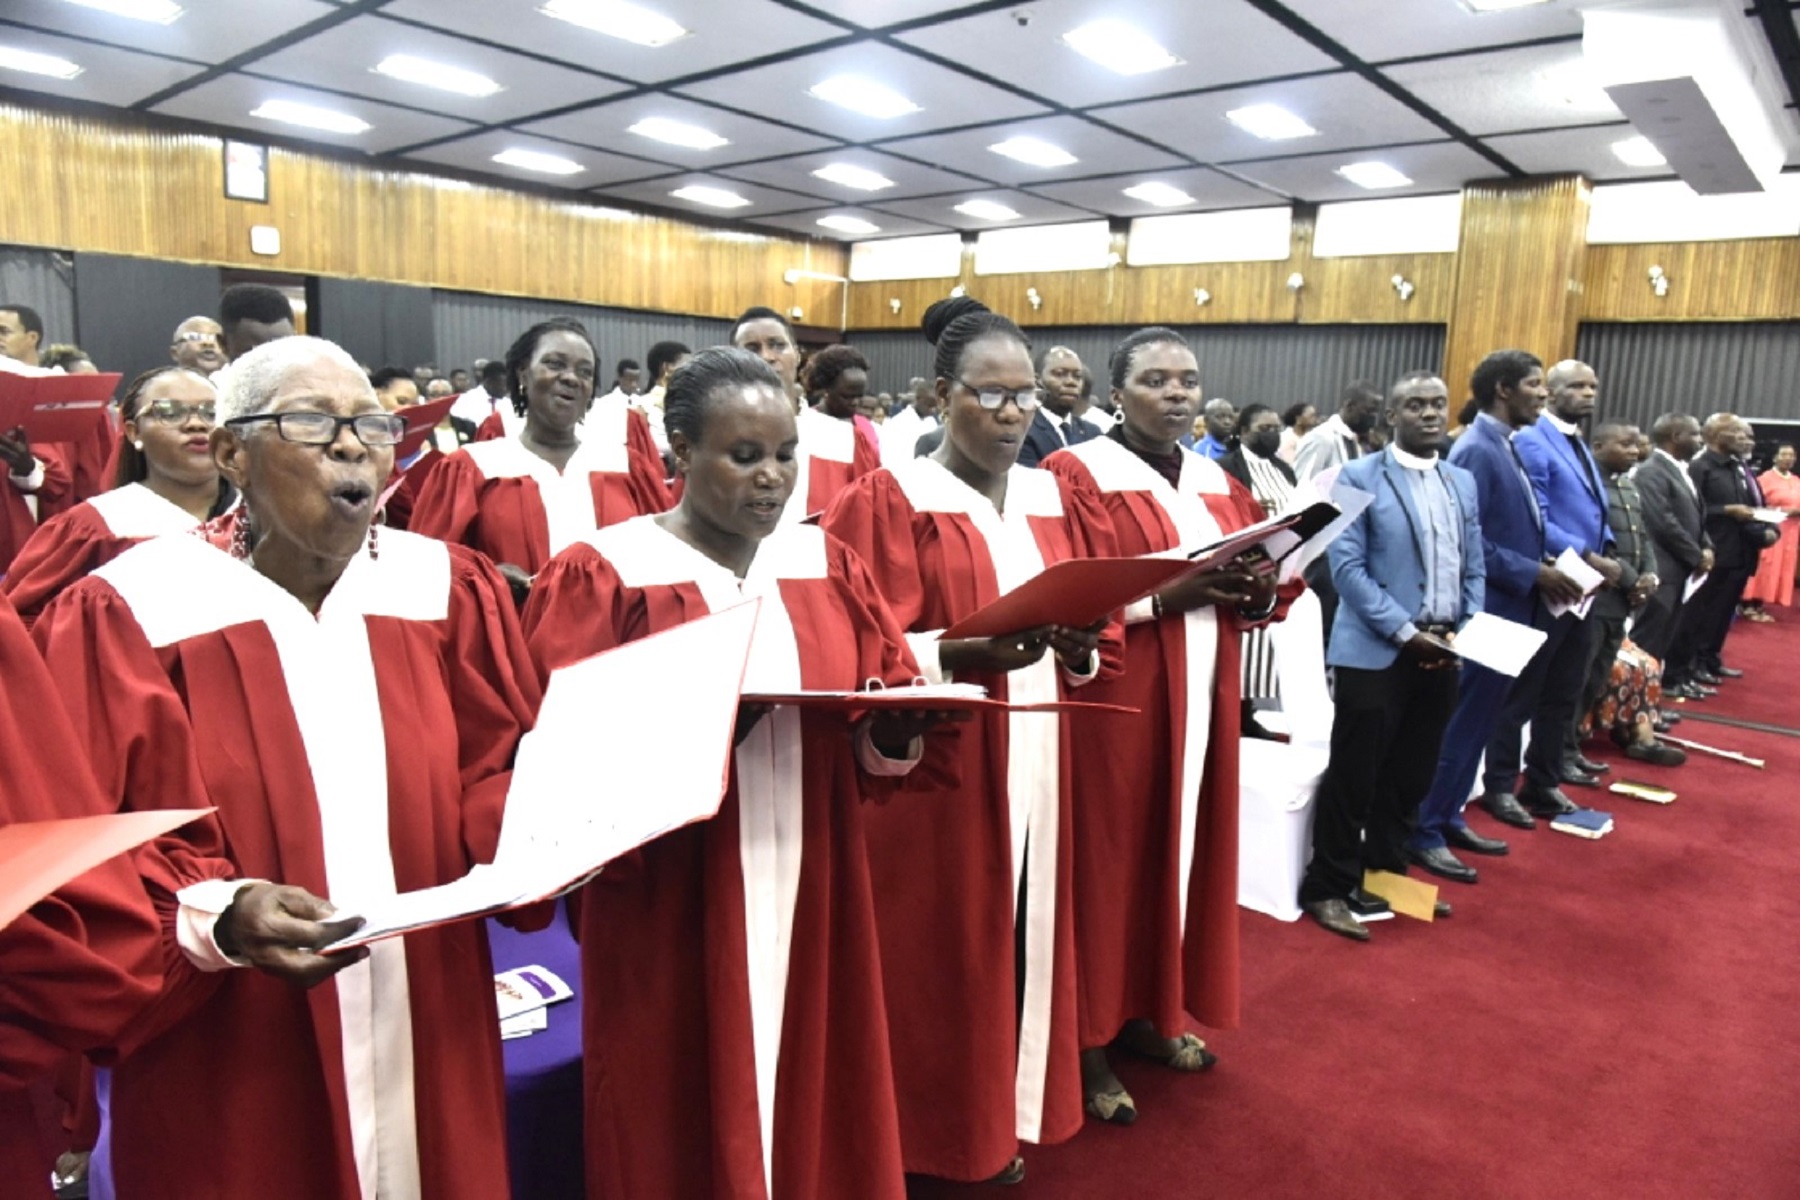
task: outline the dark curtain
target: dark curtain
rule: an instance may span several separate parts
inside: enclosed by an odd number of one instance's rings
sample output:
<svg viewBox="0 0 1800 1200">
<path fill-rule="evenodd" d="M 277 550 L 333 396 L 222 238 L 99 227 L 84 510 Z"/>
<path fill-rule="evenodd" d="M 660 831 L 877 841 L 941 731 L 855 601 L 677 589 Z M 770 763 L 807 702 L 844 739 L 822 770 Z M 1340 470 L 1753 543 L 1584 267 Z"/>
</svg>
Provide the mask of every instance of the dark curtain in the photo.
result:
<svg viewBox="0 0 1800 1200">
<path fill-rule="evenodd" d="M 29 307 L 38 313 L 46 328 L 39 350 L 47 350 L 52 343 L 78 342 L 75 312 L 72 259 L 67 253 L 31 247 L 0 246 L 0 307 L 10 304 Z"/>
<path fill-rule="evenodd" d="M 355 358 L 372 370 L 391 365 L 407 368 L 436 361 L 435 332 L 433 314 L 433 292 L 428 288 L 357 280 L 320 277 L 317 281 L 317 314 L 309 314 L 309 325 L 313 333 L 338 343 Z"/>
<path fill-rule="evenodd" d="M 537 322 L 556 317 L 571 317 L 585 324 L 599 351 L 598 377 L 601 392 L 612 388 L 617 360 L 628 357 L 642 364 L 652 343 L 665 340 L 680 341 L 695 350 L 724 343 L 730 323 L 726 320 L 580 305 L 533 299 L 438 290 L 433 293 L 432 312 L 439 368 L 446 372 L 456 366 L 469 366 L 477 359 L 501 358 L 518 335 Z"/>
<path fill-rule="evenodd" d="M 76 323 L 82 347 L 102 370 L 122 372 L 126 381 L 142 371 L 168 362 L 173 330 L 184 320 L 193 315 L 216 316 L 221 292 L 219 268 L 151 259 L 78 252 L 74 254 Z"/>
<path fill-rule="evenodd" d="M 1782 322 L 1584 323 L 1578 332 L 1577 357 L 1593 366 L 1601 383 L 1597 417 L 1607 420 L 1626 420 L 1647 430 L 1658 414 L 1683 410 L 1702 420 L 1714 411 L 1732 411 L 1753 421 L 1763 418 L 1790 422 L 1800 418 L 1800 321 Z"/>
</svg>

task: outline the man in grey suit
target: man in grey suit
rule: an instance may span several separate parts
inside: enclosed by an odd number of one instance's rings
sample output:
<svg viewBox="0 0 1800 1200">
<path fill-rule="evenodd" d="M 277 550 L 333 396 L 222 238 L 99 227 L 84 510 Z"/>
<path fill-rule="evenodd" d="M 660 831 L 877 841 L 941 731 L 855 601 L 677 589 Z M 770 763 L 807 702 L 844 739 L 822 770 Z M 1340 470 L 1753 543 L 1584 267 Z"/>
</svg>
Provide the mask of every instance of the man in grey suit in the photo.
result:
<svg viewBox="0 0 1800 1200">
<path fill-rule="evenodd" d="M 1644 522 L 1654 549 L 1659 583 L 1655 593 L 1633 624 L 1630 636 L 1637 645 L 1660 661 L 1666 659 L 1683 604 L 1683 591 L 1690 576 L 1712 570 L 1714 552 L 1704 527 L 1703 512 L 1686 465 L 1701 448 L 1701 433 L 1698 421 L 1686 412 L 1661 415 L 1651 427 L 1652 454 L 1632 472 L 1642 502 Z"/>
<path fill-rule="evenodd" d="M 1474 476 L 1439 459 L 1438 448 L 1448 420 L 1448 395 L 1442 379 L 1420 370 L 1402 377 L 1391 390 L 1388 413 L 1396 437 L 1384 451 L 1345 464 L 1340 479 L 1374 497 L 1372 503 L 1327 550 L 1341 602 L 1326 658 L 1335 671 L 1335 714 L 1329 764 L 1316 796 L 1312 859 L 1298 893 L 1302 908 L 1329 931 L 1361 941 L 1370 936 L 1355 914 L 1379 911 L 1386 906 L 1360 890 L 1364 870 L 1406 871 L 1406 847 L 1419 802 L 1431 783 L 1442 734 L 1458 695 L 1458 661 L 1448 641 L 1483 606 L 1485 570 Z"/>
</svg>

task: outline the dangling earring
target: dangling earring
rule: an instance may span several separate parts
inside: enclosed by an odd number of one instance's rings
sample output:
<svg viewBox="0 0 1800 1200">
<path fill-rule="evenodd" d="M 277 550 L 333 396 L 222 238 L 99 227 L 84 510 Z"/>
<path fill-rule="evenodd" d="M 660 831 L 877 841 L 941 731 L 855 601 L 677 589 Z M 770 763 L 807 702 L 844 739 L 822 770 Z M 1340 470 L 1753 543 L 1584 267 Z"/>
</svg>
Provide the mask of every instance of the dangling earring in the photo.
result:
<svg viewBox="0 0 1800 1200">
<path fill-rule="evenodd" d="M 372 524 L 369 529 L 368 544 L 368 551 L 371 561 L 377 561 L 379 557 L 378 537 L 381 526 Z"/>
<path fill-rule="evenodd" d="M 233 529 L 229 551 L 232 557 L 241 561 L 248 561 L 252 547 L 248 516 L 247 513 L 239 513 Z"/>
</svg>

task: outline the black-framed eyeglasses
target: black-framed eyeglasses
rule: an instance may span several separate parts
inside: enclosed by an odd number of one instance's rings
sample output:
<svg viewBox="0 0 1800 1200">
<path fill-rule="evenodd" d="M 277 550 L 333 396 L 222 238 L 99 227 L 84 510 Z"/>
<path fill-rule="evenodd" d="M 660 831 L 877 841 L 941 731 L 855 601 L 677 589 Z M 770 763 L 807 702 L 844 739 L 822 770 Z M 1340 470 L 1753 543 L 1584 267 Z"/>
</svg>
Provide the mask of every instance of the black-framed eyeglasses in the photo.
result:
<svg viewBox="0 0 1800 1200">
<path fill-rule="evenodd" d="M 216 422 L 216 405 L 213 401 L 186 403 L 163 399 L 144 405 L 138 416 L 139 420 L 149 420 L 160 424 L 181 425 L 196 416 L 209 425 Z"/>
<path fill-rule="evenodd" d="M 1042 390 L 1035 386 L 1018 389 L 991 387 L 978 388 L 959 378 L 953 378 L 953 382 L 974 393 L 981 408 L 991 411 L 998 411 L 1008 400 L 1012 401 L 1021 412 L 1031 412 L 1040 407 L 1042 400 Z"/>
<path fill-rule="evenodd" d="M 225 424 L 232 427 L 258 422 L 274 422 L 281 439 L 301 444 L 325 446 L 334 443 L 345 426 L 349 426 L 357 438 L 367 448 L 382 448 L 396 446 L 405 434 L 406 424 L 402 417 L 385 413 L 368 413 L 345 417 L 319 412 L 298 411 L 292 412 L 258 414 L 230 419 Z"/>
<path fill-rule="evenodd" d="M 185 331 L 175 335 L 175 343 L 211 343 L 217 346 L 222 344 L 222 335 L 197 331 Z"/>
</svg>

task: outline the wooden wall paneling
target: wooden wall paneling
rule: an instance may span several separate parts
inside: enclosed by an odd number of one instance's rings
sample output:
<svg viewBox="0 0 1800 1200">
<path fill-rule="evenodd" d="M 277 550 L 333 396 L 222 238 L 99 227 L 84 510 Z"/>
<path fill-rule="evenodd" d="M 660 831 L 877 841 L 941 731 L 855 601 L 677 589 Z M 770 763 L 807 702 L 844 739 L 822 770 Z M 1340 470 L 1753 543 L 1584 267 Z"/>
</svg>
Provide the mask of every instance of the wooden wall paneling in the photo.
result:
<svg viewBox="0 0 1800 1200">
<path fill-rule="evenodd" d="M 1598 321 L 1666 321 L 1800 319 L 1800 238 L 1771 238 L 1670 244 L 1595 245 L 1588 248 L 1584 272 L 1583 318 Z M 1657 297 L 1648 274 L 1652 265 L 1661 267 L 1669 284 L 1667 295 Z"/>
<path fill-rule="evenodd" d="M 849 285 L 849 328 L 868 330 L 917 330 L 923 314 L 930 304 L 946 297 L 959 282 L 957 277 L 931 279 L 858 282 Z M 902 304 L 896 314 L 889 302 L 898 298 Z"/>
<path fill-rule="evenodd" d="M 1451 314 L 1456 283 L 1456 255 L 1446 253 L 1310 258 L 1304 268 L 1307 283 L 1302 300 L 1302 323 L 1344 324 L 1349 323 L 1445 323 Z M 1392 281 L 1397 274 L 1412 284 L 1414 289 L 1410 299 L 1402 300 Z"/>
</svg>

